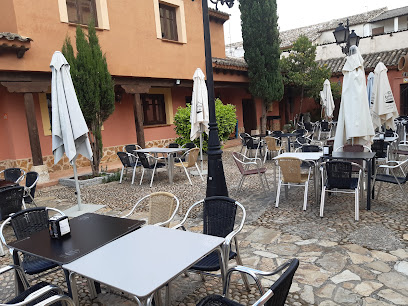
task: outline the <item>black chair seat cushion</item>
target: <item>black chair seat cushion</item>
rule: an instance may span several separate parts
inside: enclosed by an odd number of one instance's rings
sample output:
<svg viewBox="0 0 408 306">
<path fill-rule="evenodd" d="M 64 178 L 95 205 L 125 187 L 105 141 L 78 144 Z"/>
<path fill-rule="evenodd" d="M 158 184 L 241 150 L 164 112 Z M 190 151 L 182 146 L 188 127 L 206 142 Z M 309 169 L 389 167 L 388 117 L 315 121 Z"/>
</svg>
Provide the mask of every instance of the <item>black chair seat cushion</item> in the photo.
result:
<svg viewBox="0 0 408 306">
<path fill-rule="evenodd" d="M 202 259 L 197 263 L 193 266 L 192 265 L 191 269 L 199 271 L 216 271 L 220 269 L 218 253 L 214 251 Z M 234 252 L 230 250 L 229 256 L 229 260 L 230 260 L 236 257 L 238 255 Z"/>
<path fill-rule="evenodd" d="M 198 306 L 242 306 L 242 304 L 237 303 L 237 302 L 230 300 L 218 295 L 210 295 L 201 300 L 197 305 Z"/>
<path fill-rule="evenodd" d="M 46 282 L 41 282 L 32 286 L 28 289 L 23 292 L 19 295 L 6 303 L 7 304 L 14 304 L 22 302 L 27 296 L 36 291 L 48 285 L 50 285 Z M 58 292 L 53 290 L 50 291 L 50 292 L 35 300 L 31 303 L 25 304 L 28 305 L 35 305 L 44 300 L 54 295 L 58 294 Z M 52 305 L 62 305 L 61 301 L 56 303 Z"/>
<path fill-rule="evenodd" d="M 326 181 L 326 189 L 337 189 L 335 188 L 342 189 L 353 189 L 357 188 L 358 184 L 358 178 L 350 178 L 350 185 L 346 188 L 342 187 L 342 188 L 339 187 L 334 184 L 330 184 L 329 181 Z"/>
<path fill-rule="evenodd" d="M 32 275 L 37 274 L 56 267 L 59 266 L 55 263 L 38 257 L 24 255 L 24 258 L 22 264 L 23 269 L 27 274 Z"/>
<path fill-rule="evenodd" d="M 398 184 L 398 181 L 400 184 L 404 184 L 407 180 L 407 178 L 405 177 L 397 177 L 397 181 L 396 179 L 393 175 L 381 174 L 377 174 L 376 179 L 376 181 L 385 182 L 387 183 Z"/>
</svg>

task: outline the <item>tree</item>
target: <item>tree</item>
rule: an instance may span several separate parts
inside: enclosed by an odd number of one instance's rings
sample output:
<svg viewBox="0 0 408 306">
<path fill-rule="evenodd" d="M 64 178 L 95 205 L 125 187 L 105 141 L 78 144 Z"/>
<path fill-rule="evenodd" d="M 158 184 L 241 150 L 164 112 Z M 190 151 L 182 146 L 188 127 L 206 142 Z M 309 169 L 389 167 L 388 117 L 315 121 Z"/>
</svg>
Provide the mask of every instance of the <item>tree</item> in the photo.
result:
<svg viewBox="0 0 408 306">
<path fill-rule="evenodd" d="M 322 89 L 325 79 L 330 79 L 331 71 L 327 66 L 321 66 L 315 61 L 316 55 L 316 46 L 312 45 L 312 42 L 305 36 L 301 34 L 294 44 L 292 50 L 287 57 L 282 57 L 281 64 L 283 75 L 283 79 L 285 86 L 293 86 L 299 90 L 301 99 L 300 102 L 299 113 L 302 113 L 302 105 L 304 96 L 312 98 L 316 101 L 320 100 L 319 94 Z M 338 87 L 332 86 L 334 91 L 333 95 L 337 94 Z"/>
<path fill-rule="evenodd" d="M 282 99 L 284 88 L 280 68 L 280 46 L 278 25 L 277 8 L 276 0 L 240 0 L 240 5 L 243 43 L 243 47 L 245 51 L 244 57 L 248 65 L 248 74 L 250 82 L 249 87 L 251 94 L 255 97 L 261 98 L 263 102 L 261 128 L 261 133 L 265 133 L 266 129 L 266 113 L 273 101 L 278 101 Z"/>
<path fill-rule="evenodd" d="M 218 136 L 220 141 L 226 141 L 229 137 L 231 133 L 235 130 L 237 120 L 236 115 L 236 109 L 234 105 L 228 104 L 223 104 L 220 99 L 216 99 L 215 104 L 216 119 L 218 126 Z M 179 137 L 175 140 L 178 144 L 182 145 L 186 143 L 191 142 L 190 138 L 191 126 L 190 120 L 191 108 L 191 104 L 187 104 L 186 108 L 179 107 L 174 117 L 175 131 Z M 207 134 L 203 133 L 203 150 L 207 150 L 208 138 Z M 193 141 L 199 147 L 199 138 L 198 138 Z"/>
<path fill-rule="evenodd" d="M 77 54 L 75 55 L 69 36 L 66 38 L 62 48 L 62 52 L 70 65 L 71 75 L 81 109 L 90 132 L 90 142 L 93 154 L 93 159 L 91 166 L 93 175 L 98 175 L 100 162 L 103 154 L 103 147 L 101 131 L 103 122 L 113 113 L 115 107 L 114 102 L 114 83 L 108 70 L 105 56 L 101 51 L 93 20 L 88 27 L 88 35 L 86 35 L 80 26 L 77 26 L 76 33 L 76 46 Z"/>
</svg>

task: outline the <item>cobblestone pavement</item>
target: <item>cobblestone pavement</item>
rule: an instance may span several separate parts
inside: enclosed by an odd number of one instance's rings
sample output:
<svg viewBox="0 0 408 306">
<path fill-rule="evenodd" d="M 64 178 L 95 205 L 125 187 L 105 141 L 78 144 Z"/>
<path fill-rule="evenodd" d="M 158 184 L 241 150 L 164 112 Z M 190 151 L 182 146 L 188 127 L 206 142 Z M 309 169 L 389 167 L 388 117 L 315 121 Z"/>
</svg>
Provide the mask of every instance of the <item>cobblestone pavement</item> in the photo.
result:
<svg viewBox="0 0 408 306">
<path fill-rule="evenodd" d="M 239 147 L 225 150 L 223 155 L 225 175 L 231 197 L 242 203 L 247 211 L 246 223 L 239 236 L 241 255 L 245 265 L 263 270 L 272 270 L 286 260 L 295 257 L 301 261 L 287 300 L 287 305 L 408 305 L 408 234 L 407 230 L 408 210 L 408 200 L 401 193 L 397 186 L 384 186 L 378 199 L 373 200 L 371 211 L 365 210 L 365 199 L 360 204 L 360 221 L 354 221 L 354 195 L 333 195 L 327 197 L 323 219 L 319 217 L 319 207 L 315 200 L 313 182 L 309 187 L 308 207 L 306 211 L 302 211 L 303 187 L 289 189 L 288 198 L 282 193 L 279 208 L 274 207 L 275 193 L 273 189 L 274 175 L 272 163 L 267 162 L 270 191 L 263 191 L 257 177 L 249 178 L 244 183 L 242 192 L 237 194 L 236 187 L 240 177 L 230 153 Z M 97 213 L 123 215 L 142 196 L 151 192 L 164 190 L 175 194 L 180 200 L 182 206 L 174 223 L 180 220 L 190 205 L 205 196 L 205 183 L 195 176 L 191 187 L 183 173 L 175 172 L 175 184 L 169 186 L 165 172 L 155 177 L 152 189 L 147 186 L 147 178 L 143 185 L 131 185 L 129 179 L 120 184 L 116 182 L 81 189 L 83 202 L 107 205 Z M 203 297 L 209 294 L 222 292 L 220 279 L 207 276 L 204 283 L 197 274 L 189 273 L 188 277 L 181 275 L 171 283 L 172 305 L 194 305 Z M 102 286 L 103 291 L 96 300 L 91 301 L 85 279 L 77 278 L 81 305 L 136 305 L 128 295 Z M 55 186 L 39 190 L 38 197 L 39 204 L 64 209 L 76 204 L 74 190 L 66 187 Z M 237 274 L 231 286 L 230 296 L 243 304 L 250 304 L 260 296 L 253 285 L 248 293 Z M 66 288 L 61 269 L 40 278 Z M 0 279 L 2 285 L 0 292 L 1 298 L 12 293 L 12 277 Z M 11 263 L 11 257 L 7 255 L 0 259 L 1 266 Z M 141 218 L 146 215 L 146 209 L 142 207 L 134 217 Z M 266 287 L 277 278 L 270 277 L 261 280 Z M 198 230 L 200 226 L 198 218 L 191 222 Z"/>
</svg>

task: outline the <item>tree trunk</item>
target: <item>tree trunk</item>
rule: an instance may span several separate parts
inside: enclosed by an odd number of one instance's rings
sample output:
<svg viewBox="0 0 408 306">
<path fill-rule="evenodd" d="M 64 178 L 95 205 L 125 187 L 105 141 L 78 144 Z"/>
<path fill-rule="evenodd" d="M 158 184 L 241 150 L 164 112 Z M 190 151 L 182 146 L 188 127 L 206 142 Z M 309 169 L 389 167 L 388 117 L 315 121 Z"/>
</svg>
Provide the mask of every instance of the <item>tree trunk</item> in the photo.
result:
<svg viewBox="0 0 408 306">
<path fill-rule="evenodd" d="M 300 102 L 299 115 L 299 117 L 302 112 L 302 106 L 304 94 L 304 88 L 302 85 L 301 92 L 301 97 Z"/>
<path fill-rule="evenodd" d="M 96 133 L 93 133 L 93 130 L 90 134 L 89 132 L 89 138 L 93 155 L 93 159 L 91 162 L 92 175 L 94 176 L 98 176 L 100 171 L 99 172 L 99 168 L 101 157 L 101 149 L 99 143 L 100 141 L 96 135 Z"/>
<path fill-rule="evenodd" d="M 268 106 L 267 107 L 267 102 L 265 99 L 262 104 L 262 108 L 261 123 L 261 129 L 260 133 L 262 134 L 266 134 L 266 114 Z"/>
</svg>

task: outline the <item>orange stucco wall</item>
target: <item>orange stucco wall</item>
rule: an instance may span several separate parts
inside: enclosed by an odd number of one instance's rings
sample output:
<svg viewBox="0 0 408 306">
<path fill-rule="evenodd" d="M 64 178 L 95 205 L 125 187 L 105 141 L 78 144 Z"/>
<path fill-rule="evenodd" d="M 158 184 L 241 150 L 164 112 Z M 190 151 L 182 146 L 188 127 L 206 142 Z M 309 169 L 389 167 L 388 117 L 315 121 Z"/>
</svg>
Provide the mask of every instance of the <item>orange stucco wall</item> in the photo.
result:
<svg viewBox="0 0 408 306">
<path fill-rule="evenodd" d="M 211 21 L 210 26 L 211 46 L 212 56 L 215 57 L 221 58 L 225 58 L 225 45 L 224 38 L 223 23 L 212 22 Z"/>
<path fill-rule="evenodd" d="M 200 1 L 184 1 L 187 43 L 181 43 L 165 41 L 157 38 L 153 2 L 145 0 L 141 1 L 117 0 L 107 1 L 109 16 L 110 30 L 99 30 L 98 34 L 101 46 L 106 55 L 109 68 L 112 75 L 188 79 L 192 78 L 191 74 L 198 66 L 204 70 L 204 49 L 201 5 Z M 74 41 L 76 27 L 60 21 L 59 9 L 57 1 L 41 0 L 22 0 L 16 1 L 6 0 L 10 6 L 13 2 L 17 29 L 13 31 L 32 38 L 31 48 L 25 55 L 23 59 L 18 60 L 12 56 L 0 57 L 0 70 L 37 71 L 50 71 L 49 65 L 53 52 L 61 49 L 64 40 L 67 35 Z M 213 48 L 214 55 L 220 56 L 225 55 L 222 25 L 218 24 L 211 27 L 213 31 L 213 41 L 218 40 Z M 11 13 L 9 18 L 13 19 Z"/>
<path fill-rule="evenodd" d="M 1 32 L 10 32 L 15 33 L 17 30 L 17 25 L 14 10 L 14 0 L 2 0 L 1 3 L 1 11 L 0 26 Z"/>
</svg>

